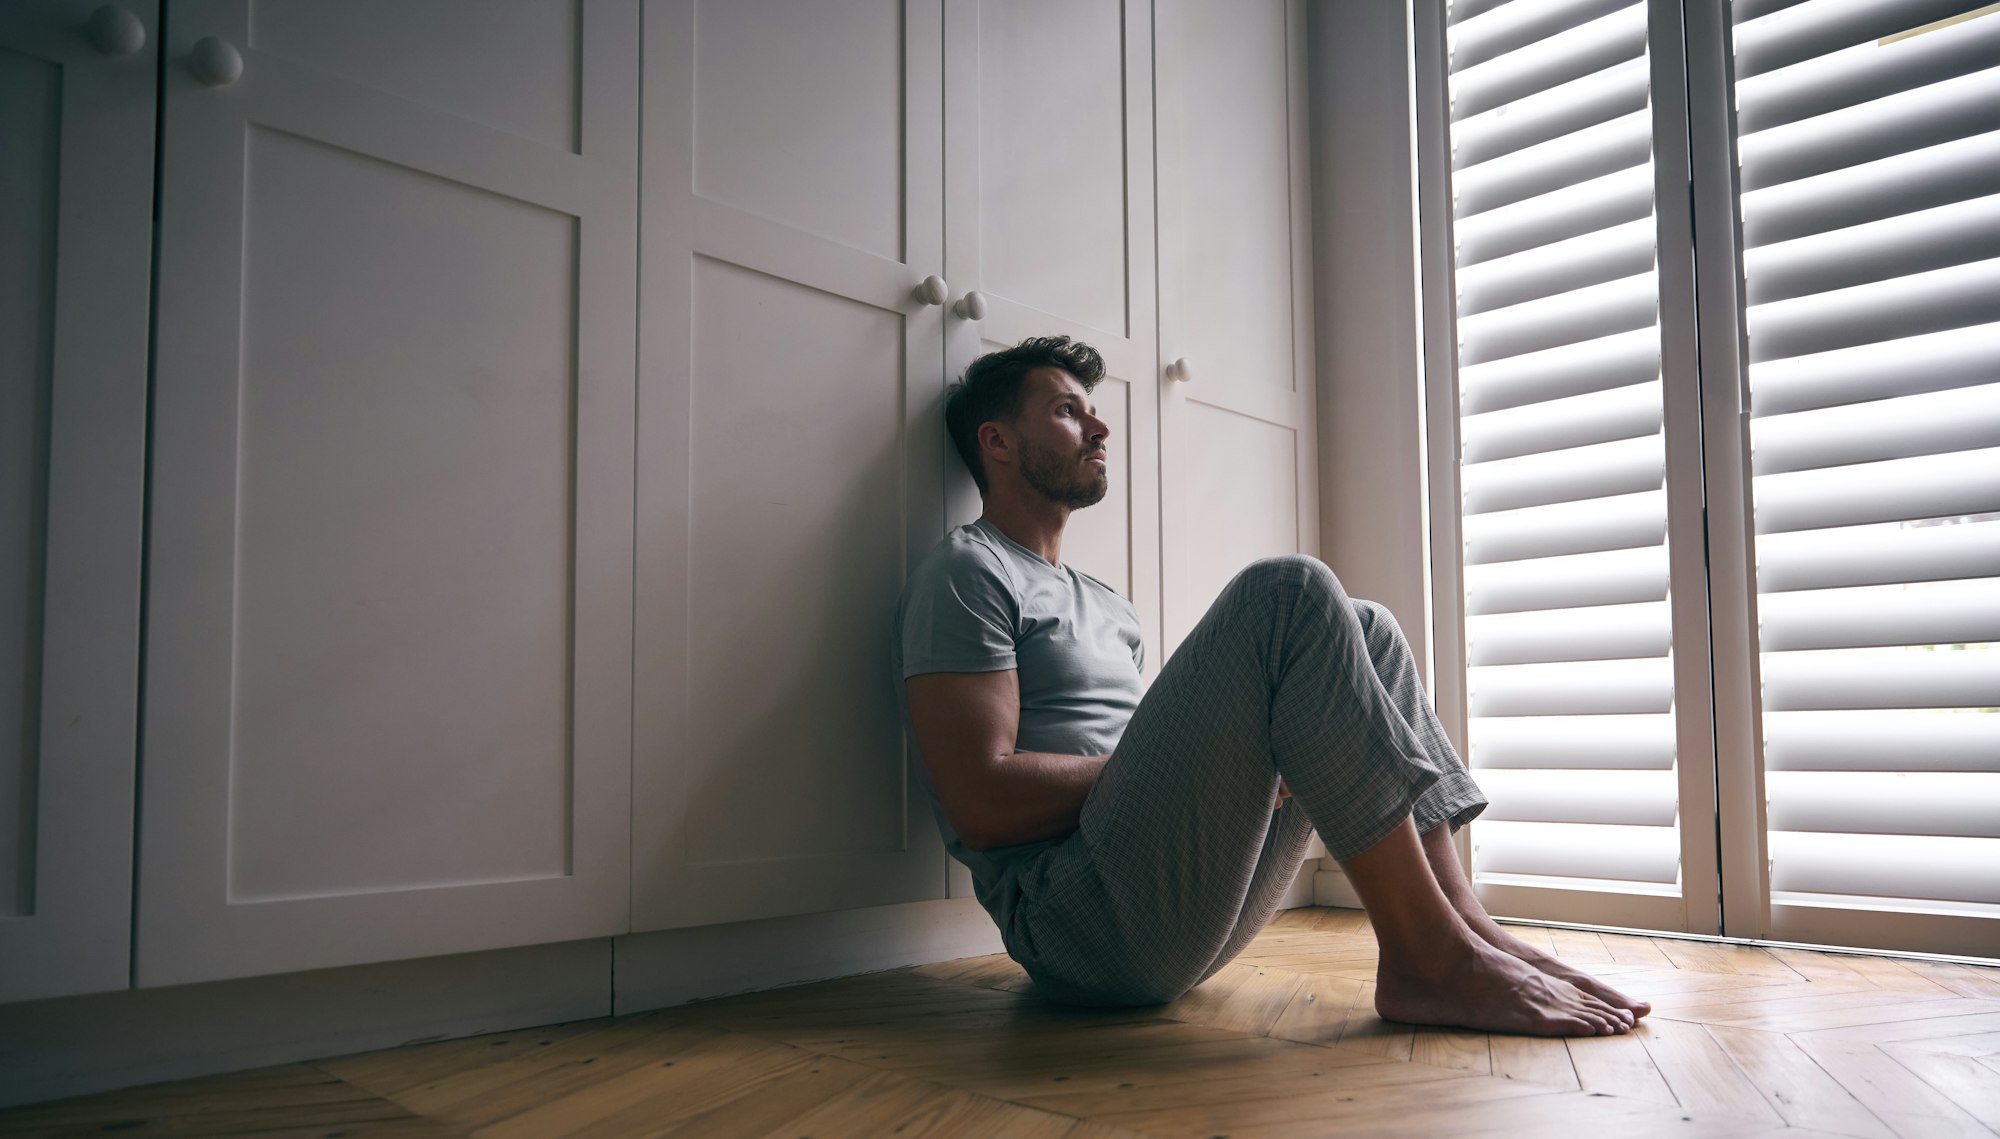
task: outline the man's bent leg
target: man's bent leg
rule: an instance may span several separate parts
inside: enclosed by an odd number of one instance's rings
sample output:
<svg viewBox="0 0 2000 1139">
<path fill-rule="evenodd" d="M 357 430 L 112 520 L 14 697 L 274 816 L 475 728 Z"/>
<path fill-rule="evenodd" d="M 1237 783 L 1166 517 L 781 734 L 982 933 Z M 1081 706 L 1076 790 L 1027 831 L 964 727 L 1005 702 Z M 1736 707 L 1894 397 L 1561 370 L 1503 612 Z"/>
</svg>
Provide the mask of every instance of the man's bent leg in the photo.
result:
<svg viewBox="0 0 2000 1139">
<path fill-rule="evenodd" d="M 1355 859 L 1409 824 L 1411 806 L 1441 775 L 1375 675 L 1353 606 L 1325 565 L 1307 557 L 1262 560 L 1239 575 L 1168 662 L 1132 719 L 1083 810 L 1078 832 L 1023 870 L 1017 919 L 1007 932 L 1009 950 L 1052 995 L 1118 1004 L 1172 999 L 1218 967 L 1242 923 L 1245 899 L 1274 819 L 1269 805 L 1280 772 L 1336 859 Z M 1474 995 L 1507 980 L 1509 966 L 1458 922 L 1447 929 L 1472 972 L 1442 977 L 1438 992 L 1463 996 L 1464 1014 L 1438 1023 L 1481 1023 L 1521 1031 L 1568 1031 L 1571 1027 L 1525 1027 L 1525 1021 L 1556 1015 L 1550 1001 L 1597 1006 L 1610 1025 L 1609 1008 L 1538 972 L 1529 991 Z M 1370 864 L 1394 869 L 1376 877 L 1376 903 L 1394 907 L 1398 877 L 1420 876 L 1430 897 L 1443 897 L 1414 840 L 1406 858 Z M 1408 988 L 1395 982 L 1430 959 L 1403 961 L 1411 934 L 1392 919 L 1384 943 L 1393 994 Z M 1518 1005 L 1503 1024 L 1486 1006 L 1511 1000 Z"/>
<path fill-rule="evenodd" d="M 1313 833 L 1311 821 L 1301 806 L 1288 800 L 1282 807 L 1272 812 L 1269 831 L 1233 930 L 1214 960 L 1198 982 L 1204 981 L 1237 957 L 1270 922 L 1298 874 Z"/>
<path fill-rule="evenodd" d="M 1255 933 L 1295 875 L 1315 823 L 1331 847 L 1368 845 L 1406 816 L 1416 793 L 1438 776 L 1384 695 L 1350 612 L 1342 638 L 1318 638 L 1312 669 L 1289 688 L 1297 708 L 1286 712 L 1279 680 L 1289 663 L 1286 637 L 1303 581 L 1326 567 L 1304 558 L 1265 560 L 1238 574 L 1169 660 L 1138 708 L 1083 807 L 1077 832 L 1021 869 L 1021 900 L 1006 936 L 1009 950 L 1048 993 L 1064 999 L 1136 1004 L 1170 1000 L 1222 967 Z M 1279 754 L 1298 755 L 1290 805 L 1273 812 Z M 1325 721 L 1312 742 L 1295 741 L 1305 716 Z M 1335 761 L 1356 750 L 1385 760 Z"/>
<path fill-rule="evenodd" d="M 1391 612 L 1375 602 L 1355 600 L 1372 662 L 1387 693 L 1444 776 L 1421 796 L 1412 811 L 1430 866 L 1446 897 L 1472 931 L 1489 944 L 1638 1017 L 1650 1012 L 1649 1003 L 1629 998 L 1616 989 L 1509 934 L 1486 913 L 1466 877 L 1450 836 L 1485 809 L 1486 801 L 1441 726 L 1416 670 L 1414 656 Z"/>
<path fill-rule="evenodd" d="M 1627 1032 L 1630 1022 L 1603 1002 L 1517 958 L 1493 948 L 1471 932 L 1432 876 L 1414 825 L 1407 819 L 1370 848 L 1339 861 L 1370 916 L 1380 949 L 1375 1006 L 1384 1019 L 1538 1035 L 1600 1035 Z"/>
<path fill-rule="evenodd" d="M 1420 837 L 1434 876 L 1448 900 L 1473 932 L 1489 944 L 1530 964 L 1543 972 L 1567 982 L 1636 1018 L 1647 1015 L 1651 1008 L 1649 1002 L 1632 998 L 1601 980 L 1513 936 L 1491 919 L 1478 900 L 1464 871 L 1452 842 L 1450 827 L 1440 824 Z"/>
</svg>

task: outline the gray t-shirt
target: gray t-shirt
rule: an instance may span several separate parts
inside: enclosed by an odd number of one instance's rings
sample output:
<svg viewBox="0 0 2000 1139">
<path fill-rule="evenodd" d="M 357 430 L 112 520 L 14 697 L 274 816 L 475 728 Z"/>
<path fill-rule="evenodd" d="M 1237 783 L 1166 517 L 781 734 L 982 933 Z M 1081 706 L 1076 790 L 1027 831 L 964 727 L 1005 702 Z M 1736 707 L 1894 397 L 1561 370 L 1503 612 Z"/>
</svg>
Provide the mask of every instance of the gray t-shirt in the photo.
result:
<svg viewBox="0 0 2000 1139">
<path fill-rule="evenodd" d="M 1112 753 L 1144 691 L 1141 627 L 1135 607 L 1108 585 L 1069 566 L 1054 566 L 983 519 L 953 529 L 919 564 L 904 588 L 894 631 L 892 661 L 899 707 L 908 726 L 905 678 L 928 673 L 1017 670 L 1021 697 L 1016 750 L 1076 755 Z M 949 853 L 973 872 L 976 898 L 1006 929 L 1012 905 L 1011 866 L 1061 839 L 972 851 L 959 841 L 942 808 L 911 736 L 911 750 Z"/>
</svg>

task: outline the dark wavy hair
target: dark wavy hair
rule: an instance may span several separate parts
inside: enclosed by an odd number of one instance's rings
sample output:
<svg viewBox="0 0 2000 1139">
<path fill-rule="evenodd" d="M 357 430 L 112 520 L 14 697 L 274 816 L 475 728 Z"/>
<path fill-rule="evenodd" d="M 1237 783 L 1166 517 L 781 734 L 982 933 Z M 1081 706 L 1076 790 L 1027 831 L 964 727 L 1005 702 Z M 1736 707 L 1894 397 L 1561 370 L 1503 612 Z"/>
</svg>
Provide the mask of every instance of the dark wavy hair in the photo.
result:
<svg viewBox="0 0 2000 1139">
<path fill-rule="evenodd" d="M 1030 338 L 1012 347 L 982 355 L 970 365 L 962 378 L 947 389 L 945 403 L 946 429 L 983 496 L 989 490 L 977 434 L 981 425 L 992 420 L 1012 424 L 1021 413 L 1026 373 L 1038 367 L 1056 367 L 1074 376 L 1088 393 L 1104 377 L 1104 360 L 1094 348 L 1063 335 Z"/>
</svg>

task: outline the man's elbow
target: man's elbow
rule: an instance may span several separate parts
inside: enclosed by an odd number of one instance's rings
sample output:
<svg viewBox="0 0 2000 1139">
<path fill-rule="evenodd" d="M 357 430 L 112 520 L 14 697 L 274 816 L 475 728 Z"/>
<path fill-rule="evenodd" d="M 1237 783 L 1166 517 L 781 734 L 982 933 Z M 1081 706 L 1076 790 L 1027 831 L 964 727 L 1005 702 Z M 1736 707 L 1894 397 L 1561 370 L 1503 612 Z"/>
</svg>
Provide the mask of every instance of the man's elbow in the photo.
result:
<svg viewBox="0 0 2000 1139">
<path fill-rule="evenodd" d="M 973 852 L 981 852 L 1007 844 L 992 820 L 975 817 L 964 818 L 962 826 L 958 820 L 954 821 L 954 830 L 960 843 Z"/>
</svg>

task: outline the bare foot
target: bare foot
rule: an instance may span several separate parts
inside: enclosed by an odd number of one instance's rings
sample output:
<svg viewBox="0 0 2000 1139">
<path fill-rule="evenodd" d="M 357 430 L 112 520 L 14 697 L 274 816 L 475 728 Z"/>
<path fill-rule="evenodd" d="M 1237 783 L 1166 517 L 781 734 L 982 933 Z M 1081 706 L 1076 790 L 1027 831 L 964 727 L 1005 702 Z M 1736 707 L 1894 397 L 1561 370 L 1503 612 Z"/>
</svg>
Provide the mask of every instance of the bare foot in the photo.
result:
<svg viewBox="0 0 2000 1139">
<path fill-rule="evenodd" d="M 1566 982 L 1614 1007 L 1628 1010 L 1635 1019 L 1646 1016 L 1651 1010 L 1650 1002 L 1629 997 L 1603 981 L 1505 932 L 1503 928 L 1489 921 L 1469 923 L 1473 931 L 1495 948 L 1521 960 L 1550 976 Z"/>
<path fill-rule="evenodd" d="M 1455 963 L 1429 975 L 1386 956 L 1378 963 L 1376 1010 L 1385 1020 L 1545 1036 L 1611 1035 L 1630 1031 L 1632 1014 L 1477 940 Z"/>
</svg>

